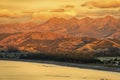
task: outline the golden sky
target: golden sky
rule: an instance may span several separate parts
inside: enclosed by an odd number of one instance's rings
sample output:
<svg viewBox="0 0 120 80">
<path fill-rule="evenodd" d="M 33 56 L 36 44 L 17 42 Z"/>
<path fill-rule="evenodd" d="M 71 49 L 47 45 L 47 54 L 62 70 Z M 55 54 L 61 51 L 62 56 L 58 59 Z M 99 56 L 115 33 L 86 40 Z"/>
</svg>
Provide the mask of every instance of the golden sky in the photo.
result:
<svg viewBox="0 0 120 80">
<path fill-rule="evenodd" d="M 120 0 L 0 0 L 0 23 L 8 22 L 27 21 L 37 20 L 42 21 L 46 20 L 53 17 L 60 17 L 67 18 L 76 17 L 78 18 L 90 16 L 91 17 L 96 17 L 108 15 L 112 15 L 118 17 L 120 16 Z"/>
</svg>

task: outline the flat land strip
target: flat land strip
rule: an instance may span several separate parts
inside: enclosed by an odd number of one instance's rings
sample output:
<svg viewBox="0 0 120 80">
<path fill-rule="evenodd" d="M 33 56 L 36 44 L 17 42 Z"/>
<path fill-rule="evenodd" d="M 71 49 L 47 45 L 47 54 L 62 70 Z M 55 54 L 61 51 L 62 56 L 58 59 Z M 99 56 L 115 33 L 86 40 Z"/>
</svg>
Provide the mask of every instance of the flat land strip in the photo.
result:
<svg viewBox="0 0 120 80">
<path fill-rule="evenodd" d="M 0 60 L 0 80 L 120 80 L 120 73 L 118 72 L 103 71 L 99 70 L 86 69 L 73 67 L 62 66 L 58 65 L 43 63 L 26 62 L 10 61 Z"/>
</svg>

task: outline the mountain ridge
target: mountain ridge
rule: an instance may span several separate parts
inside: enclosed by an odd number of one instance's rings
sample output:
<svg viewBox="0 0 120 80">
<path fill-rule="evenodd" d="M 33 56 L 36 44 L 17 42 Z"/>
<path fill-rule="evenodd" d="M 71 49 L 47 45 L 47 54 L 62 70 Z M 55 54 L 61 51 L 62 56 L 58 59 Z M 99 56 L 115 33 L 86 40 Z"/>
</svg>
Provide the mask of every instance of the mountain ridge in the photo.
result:
<svg viewBox="0 0 120 80">
<path fill-rule="evenodd" d="M 22 23 L 6 24 L 0 24 L 0 33 L 11 33 L 28 32 L 53 32 L 61 34 L 65 34 L 69 35 L 82 37 L 86 36 L 98 38 L 110 38 L 108 37 L 114 38 L 118 38 L 120 37 L 115 37 L 112 35 L 118 36 L 120 35 L 119 30 L 120 32 L 120 19 L 116 18 L 112 16 L 104 16 L 106 17 L 96 18 L 87 17 L 80 19 L 78 19 L 75 17 L 69 19 L 59 18 L 56 17 L 52 18 L 45 22 L 41 24 L 32 22 L 28 23 Z"/>
<path fill-rule="evenodd" d="M 20 51 L 40 53 L 42 52 L 45 53 L 57 53 L 61 52 L 66 53 L 71 53 L 73 52 L 77 54 L 81 54 L 84 53 L 84 54 L 89 56 L 90 55 L 94 56 L 97 55 L 114 55 L 120 55 L 120 40 L 112 39 L 107 39 L 109 38 L 104 39 L 102 38 L 98 38 L 84 37 L 78 37 L 66 35 L 57 34 L 52 32 L 30 32 L 28 33 L 16 33 L 12 34 L 5 37 L 2 37 L 0 41 L 0 50 L 2 49 L 6 50 L 7 48 L 7 46 L 16 46 Z M 2 35 L 4 35 L 3 33 Z"/>
</svg>

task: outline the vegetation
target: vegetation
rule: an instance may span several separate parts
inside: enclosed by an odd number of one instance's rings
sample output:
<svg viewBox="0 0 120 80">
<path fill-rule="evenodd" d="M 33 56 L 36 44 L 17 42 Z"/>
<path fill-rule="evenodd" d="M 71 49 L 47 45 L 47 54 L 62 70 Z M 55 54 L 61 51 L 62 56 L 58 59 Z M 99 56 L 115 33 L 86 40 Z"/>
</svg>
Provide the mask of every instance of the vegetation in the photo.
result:
<svg viewBox="0 0 120 80">
<path fill-rule="evenodd" d="M 120 57 L 99 57 L 96 59 L 99 59 L 102 63 L 103 61 L 103 64 L 110 66 L 116 66 L 120 67 Z"/>
<path fill-rule="evenodd" d="M 113 57 L 120 56 L 120 49 L 118 48 L 117 48 L 112 47 L 108 48 L 108 50 L 102 50 L 98 52 L 96 52 L 95 56 L 100 57 Z"/>
<path fill-rule="evenodd" d="M 113 58 L 115 57 L 108 59 L 107 59 L 108 57 L 105 58 L 101 57 L 97 57 L 99 58 L 93 57 L 96 55 L 92 55 L 95 53 L 85 52 L 87 53 L 83 52 L 68 52 L 70 53 L 66 52 L 46 52 L 32 53 L 19 51 L 19 49 L 14 46 L 9 45 L 8 47 L 7 45 L 7 49 L 6 51 L 2 50 L 0 52 L 0 58 L 20 59 L 26 59 L 41 60 L 46 60 L 61 61 L 65 62 L 80 63 L 89 63 L 102 64 L 106 64 L 113 65 L 117 66 L 120 65 L 120 58 Z"/>
<path fill-rule="evenodd" d="M 40 59 L 45 60 L 50 60 L 59 61 L 68 62 L 81 63 L 95 63 L 100 62 L 100 61 L 94 58 L 85 58 L 81 56 L 78 55 L 78 56 L 75 54 L 74 53 L 72 54 L 68 53 L 70 54 L 66 54 L 58 53 L 60 54 L 55 53 L 57 54 L 47 53 L 33 53 L 35 54 L 31 53 L 32 54 L 28 53 L 30 54 L 23 55 L 19 58 L 26 59 L 38 59 L 36 60 Z"/>
<path fill-rule="evenodd" d="M 51 53 L 47 52 L 49 53 L 45 52 L 47 53 L 42 52 L 38 53 L 31 53 L 18 51 L 20 50 L 14 46 L 9 45 L 8 47 L 7 45 L 7 50 L 5 51 L 2 50 L 0 53 L 0 58 L 8 58 L 15 59 L 13 58 L 17 59 L 15 58 L 20 59 L 27 59 L 42 60 L 47 60 L 62 61 L 67 62 L 82 63 L 100 63 L 100 60 L 97 59 L 93 57 L 89 56 L 89 57 L 83 53 L 71 52 L 67 53 L 69 52 L 49 52 Z"/>
</svg>

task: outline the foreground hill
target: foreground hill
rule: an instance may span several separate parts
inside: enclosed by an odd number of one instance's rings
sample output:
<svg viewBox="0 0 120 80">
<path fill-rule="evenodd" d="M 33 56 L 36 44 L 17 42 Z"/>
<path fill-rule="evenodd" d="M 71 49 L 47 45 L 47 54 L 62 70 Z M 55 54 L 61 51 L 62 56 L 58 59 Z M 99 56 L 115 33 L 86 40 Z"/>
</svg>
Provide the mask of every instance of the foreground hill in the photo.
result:
<svg viewBox="0 0 120 80">
<path fill-rule="evenodd" d="M 87 36 L 97 38 L 109 38 L 107 37 L 114 38 L 118 38 L 116 39 L 120 38 L 120 19 L 116 18 L 112 16 L 105 16 L 107 17 L 96 18 L 92 18 L 88 17 L 80 19 L 74 18 L 69 19 L 59 18 L 52 18 L 45 22 L 41 24 L 31 22 L 25 23 L 21 23 L 5 24 L 0 24 L 0 33 L 10 33 L 27 32 L 53 32 L 61 34 L 65 34 L 69 35 L 82 37 Z"/>
<path fill-rule="evenodd" d="M 83 55 L 84 52 L 84 56 L 115 56 L 119 56 L 120 54 L 120 40 L 112 39 L 108 39 L 110 38 L 105 39 L 101 38 L 101 39 L 86 37 L 77 37 L 66 35 L 50 32 L 30 32 L 28 33 L 17 33 L 6 35 L 8 34 L 2 34 L 2 36 L 0 36 L 0 41 L 1 49 L 6 49 L 7 51 L 7 48 L 15 46 L 17 48 L 22 51 L 33 52 L 40 52 L 53 53 L 57 53 L 61 52 L 66 53 L 77 53 Z"/>
</svg>

